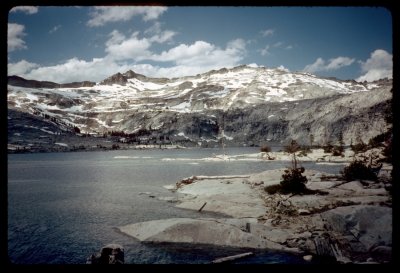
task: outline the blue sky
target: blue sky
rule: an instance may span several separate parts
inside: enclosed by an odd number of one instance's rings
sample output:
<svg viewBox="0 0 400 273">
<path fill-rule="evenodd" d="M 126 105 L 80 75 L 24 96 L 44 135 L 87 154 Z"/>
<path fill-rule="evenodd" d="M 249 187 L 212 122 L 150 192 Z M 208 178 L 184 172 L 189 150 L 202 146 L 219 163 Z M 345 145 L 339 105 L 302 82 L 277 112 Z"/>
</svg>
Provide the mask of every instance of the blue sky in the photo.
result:
<svg viewBox="0 0 400 273">
<path fill-rule="evenodd" d="M 270 67 L 283 67 L 291 71 L 299 71 L 308 72 L 319 76 L 372 81 L 381 78 L 392 77 L 392 20 L 390 12 L 384 8 L 368 7 L 148 7 L 42 7 L 14 7 L 9 13 L 8 24 L 8 74 L 22 76 L 30 79 L 55 81 L 60 83 L 85 80 L 98 81 L 118 72 L 124 72 L 130 69 L 150 77 L 173 77 L 199 74 L 213 69 L 248 64 Z"/>
</svg>

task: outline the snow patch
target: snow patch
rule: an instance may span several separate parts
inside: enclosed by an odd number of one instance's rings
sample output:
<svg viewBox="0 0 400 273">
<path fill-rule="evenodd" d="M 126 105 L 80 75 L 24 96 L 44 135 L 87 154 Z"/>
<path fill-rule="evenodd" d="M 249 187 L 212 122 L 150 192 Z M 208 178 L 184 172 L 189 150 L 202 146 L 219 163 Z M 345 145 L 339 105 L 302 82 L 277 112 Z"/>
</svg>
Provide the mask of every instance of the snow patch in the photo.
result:
<svg viewBox="0 0 400 273">
<path fill-rule="evenodd" d="M 56 142 L 55 145 L 63 146 L 64 147 L 68 147 L 68 144 L 64 143 L 62 143 Z"/>
</svg>

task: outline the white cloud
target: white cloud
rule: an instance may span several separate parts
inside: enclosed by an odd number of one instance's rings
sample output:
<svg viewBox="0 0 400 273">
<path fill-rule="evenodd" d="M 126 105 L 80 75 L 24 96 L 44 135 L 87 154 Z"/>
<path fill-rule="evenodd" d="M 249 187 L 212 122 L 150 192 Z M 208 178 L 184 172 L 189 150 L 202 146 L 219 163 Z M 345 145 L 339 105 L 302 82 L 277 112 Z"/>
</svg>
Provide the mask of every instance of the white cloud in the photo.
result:
<svg viewBox="0 0 400 273">
<path fill-rule="evenodd" d="M 164 32 L 161 28 L 161 23 L 159 22 L 155 22 L 153 26 L 144 31 L 144 34 L 149 35 L 151 35 L 151 37 L 149 37 L 149 41 L 154 42 L 161 43 L 168 42 L 172 41 L 172 39 L 177 33 L 171 30 L 164 30 Z"/>
<path fill-rule="evenodd" d="M 142 59 L 147 57 L 151 55 L 149 49 L 152 43 L 146 38 L 142 39 L 138 38 L 138 32 L 132 33 L 131 37 L 127 38 L 122 34 L 116 30 L 115 30 L 110 34 L 111 38 L 106 42 L 106 51 L 109 57 L 119 60 L 126 59 Z"/>
<path fill-rule="evenodd" d="M 246 53 L 246 42 L 242 39 L 236 39 L 227 43 L 226 49 L 222 49 L 214 45 L 204 41 L 197 41 L 191 45 L 181 44 L 167 51 L 164 51 L 160 54 L 154 54 L 151 59 L 155 61 L 164 61 L 162 62 L 171 61 L 179 66 L 198 66 L 203 72 L 205 67 L 213 69 L 213 66 L 218 67 L 230 66 L 231 65 L 236 64 L 243 59 Z"/>
<path fill-rule="evenodd" d="M 292 45 L 289 45 L 284 48 L 288 50 L 293 49 L 293 46 Z"/>
<path fill-rule="evenodd" d="M 330 60 L 327 66 L 326 65 L 326 70 L 336 70 L 342 68 L 342 67 L 351 65 L 355 60 L 347 57 L 338 57 L 334 59 L 330 59 Z"/>
<path fill-rule="evenodd" d="M 25 26 L 23 25 L 18 24 L 14 23 L 8 23 L 8 51 L 11 52 L 18 49 L 26 49 L 27 47 L 22 39 L 22 37 L 26 35 L 24 32 Z"/>
<path fill-rule="evenodd" d="M 264 30 L 260 31 L 260 32 L 263 37 L 267 37 L 273 35 L 275 31 L 274 29 L 268 29 Z"/>
<path fill-rule="evenodd" d="M 236 40 L 229 41 L 224 49 L 204 41 L 197 41 L 190 45 L 181 44 L 167 51 L 164 51 L 160 54 L 154 54 L 151 59 L 152 61 L 172 62 L 175 64 L 170 67 L 163 67 L 153 66 L 148 64 L 144 65 L 135 65 L 134 68 L 146 75 L 160 77 L 176 77 L 194 75 L 206 72 L 212 69 L 217 69 L 225 67 L 232 67 L 237 66 L 247 53 L 246 48 L 246 42 L 242 39 L 234 39 Z"/>
<path fill-rule="evenodd" d="M 154 43 L 159 43 L 170 42 L 176 33 L 173 31 L 161 29 L 161 25 L 157 22 L 143 33 L 136 31 L 128 36 L 122 33 L 117 30 L 113 30 L 109 35 L 108 39 L 105 43 L 105 56 L 101 58 L 97 58 L 87 61 L 75 57 L 70 59 L 63 63 L 51 66 L 39 66 L 35 64 L 23 63 L 9 65 L 10 70 L 23 77 L 40 80 L 48 80 L 61 83 L 86 80 L 95 81 L 100 81 L 107 77 L 118 72 L 124 72 L 131 69 L 150 77 L 173 77 L 186 76 L 206 72 L 212 69 L 218 69 L 224 67 L 233 67 L 239 65 L 247 53 L 246 47 L 247 43 L 244 39 L 237 39 L 229 41 L 224 48 L 215 45 L 205 41 L 196 41 L 191 44 L 180 44 L 158 53 L 151 48 Z M 148 61 L 157 62 L 160 64 L 150 64 L 145 62 Z M 165 67 L 165 63 L 168 63 L 169 67 Z"/>
<path fill-rule="evenodd" d="M 146 39 L 139 39 L 137 32 L 128 38 L 116 30 L 110 34 L 110 38 L 106 44 L 109 54 L 102 58 L 97 58 L 90 61 L 81 60 L 77 58 L 70 59 L 65 62 L 54 66 L 40 67 L 35 64 L 25 63 L 9 64 L 9 71 L 17 72 L 18 75 L 29 79 L 46 80 L 62 83 L 87 80 L 94 81 L 100 81 L 118 72 L 124 72 L 130 69 L 150 77 L 176 77 L 192 75 L 206 72 L 212 69 L 218 69 L 224 67 L 233 67 L 239 65 L 246 53 L 246 42 L 241 39 L 236 39 L 227 43 L 224 49 L 203 41 L 198 41 L 189 45 L 182 44 L 160 54 L 154 54 L 147 50 Z M 172 66 L 166 67 L 144 63 L 140 64 L 136 63 L 141 59 L 162 62 L 173 62 Z M 143 56 L 137 53 L 142 52 Z M 131 57 L 136 54 L 136 58 Z"/>
<path fill-rule="evenodd" d="M 167 7 L 155 6 L 118 6 L 116 7 L 94 7 L 92 11 L 89 15 L 91 18 L 87 23 L 87 25 L 92 27 L 105 25 L 110 22 L 128 21 L 135 16 L 142 16 L 143 21 L 155 20 L 163 13 L 167 10 Z"/>
<path fill-rule="evenodd" d="M 287 72 L 290 72 L 289 69 L 288 69 L 282 65 L 281 64 L 278 68 L 277 66 L 277 69 Z"/>
<path fill-rule="evenodd" d="M 311 73 L 313 73 L 321 71 L 326 71 L 337 70 L 343 67 L 351 65 L 355 60 L 347 57 L 338 57 L 329 60 L 327 64 L 324 59 L 320 58 L 316 58 L 318 59 L 312 64 L 308 65 L 307 64 L 303 70 L 303 71 Z"/>
<path fill-rule="evenodd" d="M 125 63 L 119 64 L 113 60 L 108 58 L 96 58 L 89 61 L 81 60 L 77 58 L 73 58 L 68 60 L 64 63 L 52 66 L 45 66 L 41 67 L 33 66 L 36 64 L 31 64 L 32 68 L 24 73 L 18 73 L 18 75 L 28 79 L 42 80 L 51 81 L 59 83 L 64 83 L 87 80 L 94 81 L 100 81 L 117 72 L 124 72 L 130 69 L 131 66 Z"/>
<path fill-rule="evenodd" d="M 251 63 L 246 65 L 249 67 L 256 68 L 261 67 L 256 63 Z"/>
<path fill-rule="evenodd" d="M 283 42 L 278 42 L 274 44 L 273 47 L 281 47 L 283 44 Z"/>
<path fill-rule="evenodd" d="M 209 43 L 202 41 L 197 41 L 191 45 L 181 44 L 175 47 L 168 50 L 169 51 L 164 51 L 158 55 L 153 55 L 152 59 L 158 61 L 174 61 L 178 63 L 187 63 L 193 61 L 193 58 L 196 58 L 200 56 L 206 56 L 210 54 L 216 48 Z"/>
<path fill-rule="evenodd" d="M 39 65 L 34 63 L 31 63 L 25 60 L 22 60 L 16 63 L 8 63 L 8 75 L 23 75 L 29 72 L 33 69 L 39 67 Z"/>
<path fill-rule="evenodd" d="M 34 14 L 38 12 L 38 7 L 34 6 L 16 6 L 18 7 L 14 7 L 9 11 L 12 12 L 23 12 L 27 14 Z"/>
<path fill-rule="evenodd" d="M 381 49 L 378 49 L 371 53 L 371 57 L 364 62 L 360 62 L 362 71 L 362 72 L 366 73 L 355 80 L 361 82 L 364 81 L 373 81 L 385 78 L 389 78 L 389 79 L 393 78 L 393 56 L 386 51 Z"/>
<path fill-rule="evenodd" d="M 269 49 L 271 48 L 269 47 L 271 46 L 267 45 L 262 49 L 258 50 L 262 56 L 265 56 L 270 54 Z"/>
<path fill-rule="evenodd" d="M 312 73 L 323 70 L 324 66 L 325 66 L 325 62 L 322 58 L 318 58 L 313 64 L 306 65 L 304 69 L 302 70 L 304 71 Z"/>
<path fill-rule="evenodd" d="M 53 27 L 49 32 L 49 34 L 51 34 L 57 31 L 61 26 L 62 25 L 57 25 Z"/>
</svg>

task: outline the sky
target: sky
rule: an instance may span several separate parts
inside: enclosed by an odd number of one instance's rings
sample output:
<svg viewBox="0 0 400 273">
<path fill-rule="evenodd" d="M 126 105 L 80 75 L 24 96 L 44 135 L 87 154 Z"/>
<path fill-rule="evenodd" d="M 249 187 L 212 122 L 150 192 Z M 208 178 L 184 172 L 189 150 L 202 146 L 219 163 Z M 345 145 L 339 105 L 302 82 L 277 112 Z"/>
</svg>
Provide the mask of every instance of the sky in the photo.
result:
<svg viewBox="0 0 400 273">
<path fill-rule="evenodd" d="M 222 7 L 102 6 L 75 7 L 17 6 L 10 10 L 8 20 L 8 75 L 17 75 L 28 79 L 53 81 L 59 83 L 89 80 L 98 82 L 116 73 L 131 70 L 149 77 L 176 77 L 194 75 L 216 69 L 247 65 L 286 69 L 291 72 L 306 72 L 324 77 L 335 77 L 343 80 L 372 81 L 387 77 L 392 79 L 392 18 L 389 10 L 377 7 Z"/>
</svg>

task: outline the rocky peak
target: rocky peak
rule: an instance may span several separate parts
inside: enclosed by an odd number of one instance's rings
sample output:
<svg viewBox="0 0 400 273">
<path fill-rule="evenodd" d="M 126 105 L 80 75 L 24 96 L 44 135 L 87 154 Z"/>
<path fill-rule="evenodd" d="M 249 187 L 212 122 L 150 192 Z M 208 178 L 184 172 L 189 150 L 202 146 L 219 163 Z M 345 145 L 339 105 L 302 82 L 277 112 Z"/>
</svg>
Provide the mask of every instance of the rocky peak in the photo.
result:
<svg viewBox="0 0 400 273">
<path fill-rule="evenodd" d="M 112 84 L 126 85 L 127 81 L 128 78 L 120 73 L 119 72 L 113 75 L 108 78 L 99 83 L 102 85 L 114 85 Z"/>
</svg>

